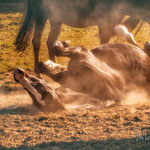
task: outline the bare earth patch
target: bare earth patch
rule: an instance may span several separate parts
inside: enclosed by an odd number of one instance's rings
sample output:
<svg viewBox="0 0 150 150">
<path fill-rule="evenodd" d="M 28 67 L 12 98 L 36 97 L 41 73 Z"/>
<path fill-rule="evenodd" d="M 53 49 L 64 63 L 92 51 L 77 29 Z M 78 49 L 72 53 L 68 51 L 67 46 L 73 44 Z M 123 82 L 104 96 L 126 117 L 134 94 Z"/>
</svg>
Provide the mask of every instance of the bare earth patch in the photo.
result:
<svg viewBox="0 0 150 150">
<path fill-rule="evenodd" d="M 31 99 L 29 97 L 26 93 L 17 92 L 13 92 L 8 95 L 0 95 L 2 99 L 0 105 L 0 140 L 1 144 L 0 148 L 4 149 L 8 148 L 15 149 L 77 149 L 127 149 L 148 149 L 150 145 L 149 141 L 144 141 L 144 139 L 137 139 L 137 135 L 149 134 L 150 126 L 150 106 L 145 104 L 146 105 L 123 105 L 118 107 L 110 108 L 89 108 L 85 106 L 73 106 L 66 111 L 58 113 L 51 113 L 45 114 L 39 111 L 35 108 L 32 105 Z"/>
</svg>

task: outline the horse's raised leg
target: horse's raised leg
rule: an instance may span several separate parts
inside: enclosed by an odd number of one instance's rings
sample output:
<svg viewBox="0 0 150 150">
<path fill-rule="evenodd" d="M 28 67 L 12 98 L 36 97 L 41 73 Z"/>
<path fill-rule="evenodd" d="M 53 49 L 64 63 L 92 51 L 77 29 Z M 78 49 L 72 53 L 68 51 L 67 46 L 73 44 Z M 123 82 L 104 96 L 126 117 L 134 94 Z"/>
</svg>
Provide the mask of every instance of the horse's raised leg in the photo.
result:
<svg viewBox="0 0 150 150">
<path fill-rule="evenodd" d="M 72 46 L 69 47 L 69 46 L 71 42 L 68 40 L 66 41 L 64 41 L 60 42 L 62 41 L 57 41 L 53 44 L 52 49 L 53 53 L 58 57 L 63 57 L 61 56 L 68 57 L 77 56 L 84 55 L 84 52 L 87 51 L 86 49 L 82 47 Z"/>
<path fill-rule="evenodd" d="M 122 24 L 126 26 L 127 30 L 128 29 L 131 33 L 132 31 L 136 26 L 139 22 L 140 20 L 137 18 L 133 17 L 129 17 L 129 18 L 125 20 Z"/>
<path fill-rule="evenodd" d="M 39 52 L 41 43 L 41 39 L 42 33 L 46 20 L 44 21 L 40 24 L 37 24 L 36 22 L 35 27 L 34 36 L 32 41 L 33 45 L 34 53 L 34 71 L 38 74 L 37 66 L 39 61 Z"/>
<path fill-rule="evenodd" d="M 124 25 L 126 26 L 126 27 L 130 32 L 135 28 L 139 21 L 139 19 L 132 17 L 130 17 L 127 19 L 122 23 L 121 23 L 122 19 L 122 17 L 119 18 L 114 21 L 110 20 L 112 19 L 105 20 L 104 24 L 102 21 L 99 21 L 98 23 L 99 35 L 101 42 L 101 44 L 108 43 L 111 37 L 113 37 L 115 34 L 114 30 L 116 25 L 120 24 L 120 23 Z"/>
<path fill-rule="evenodd" d="M 51 29 L 47 42 L 48 49 L 50 61 L 51 60 L 55 62 L 55 56 L 52 50 L 52 47 L 55 40 L 57 40 L 58 37 L 61 29 L 61 23 L 52 23 L 51 21 Z"/>
</svg>

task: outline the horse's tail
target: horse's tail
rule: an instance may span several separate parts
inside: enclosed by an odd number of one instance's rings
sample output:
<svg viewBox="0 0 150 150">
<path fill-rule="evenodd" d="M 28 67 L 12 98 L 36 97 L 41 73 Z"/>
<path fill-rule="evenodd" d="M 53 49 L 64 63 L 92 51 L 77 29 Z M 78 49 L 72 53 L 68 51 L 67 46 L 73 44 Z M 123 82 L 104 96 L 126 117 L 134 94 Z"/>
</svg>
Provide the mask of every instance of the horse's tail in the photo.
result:
<svg viewBox="0 0 150 150">
<path fill-rule="evenodd" d="M 30 38 L 31 32 L 32 34 L 33 24 L 33 11 L 31 5 L 31 0 L 26 0 L 26 5 L 23 23 L 19 31 L 15 42 L 16 50 L 21 51 L 25 50 L 28 45 L 28 43 Z"/>
</svg>

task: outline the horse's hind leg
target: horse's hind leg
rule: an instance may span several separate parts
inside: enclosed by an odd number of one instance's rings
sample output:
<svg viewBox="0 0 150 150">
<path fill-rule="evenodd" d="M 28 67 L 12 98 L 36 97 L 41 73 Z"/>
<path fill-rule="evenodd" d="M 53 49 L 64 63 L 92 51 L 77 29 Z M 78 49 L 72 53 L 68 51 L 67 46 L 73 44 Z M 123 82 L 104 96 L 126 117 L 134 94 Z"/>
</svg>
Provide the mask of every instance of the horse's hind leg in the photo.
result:
<svg viewBox="0 0 150 150">
<path fill-rule="evenodd" d="M 55 56 L 53 50 L 52 52 L 52 47 L 55 40 L 57 40 L 58 37 L 61 29 L 61 23 L 54 23 L 52 20 L 51 23 L 51 29 L 47 42 L 48 49 L 50 61 L 51 60 L 55 62 Z"/>
<path fill-rule="evenodd" d="M 126 27 L 131 33 L 133 30 L 139 22 L 140 20 L 137 18 L 130 16 L 132 17 L 130 17 L 123 22 L 122 24 L 126 26 Z"/>
<path fill-rule="evenodd" d="M 47 19 L 42 19 L 44 20 L 39 21 L 41 22 L 35 21 L 35 28 L 33 40 L 32 40 L 34 52 L 34 60 L 35 58 L 34 63 L 35 63 L 34 66 L 35 68 L 34 69 L 37 74 L 38 72 L 37 67 L 39 60 L 39 52 L 41 43 L 41 39 L 42 33 L 46 20 Z"/>
</svg>

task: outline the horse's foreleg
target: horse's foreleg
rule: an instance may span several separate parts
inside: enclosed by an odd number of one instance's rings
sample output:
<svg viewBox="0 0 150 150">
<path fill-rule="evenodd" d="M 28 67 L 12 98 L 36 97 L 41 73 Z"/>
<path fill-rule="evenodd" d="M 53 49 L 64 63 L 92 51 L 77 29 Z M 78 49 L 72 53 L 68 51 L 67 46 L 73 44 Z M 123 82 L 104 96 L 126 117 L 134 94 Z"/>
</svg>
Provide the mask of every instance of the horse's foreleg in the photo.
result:
<svg viewBox="0 0 150 150">
<path fill-rule="evenodd" d="M 65 57 L 69 57 L 73 56 L 73 55 L 77 57 L 78 56 L 85 54 L 83 53 L 87 51 L 88 50 L 83 47 L 71 46 L 69 48 L 69 46 L 71 42 L 68 40 L 66 41 L 62 41 L 62 42 L 60 41 L 56 41 L 53 43 L 52 50 L 55 55 L 55 56 L 60 57 L 64 56 Z"/>
<path fill-rule="evenodd" d="M 32 40 L 34 52 L 34 66 L 35 68 L 34 69 L 37 74 L 38 72 L 37 67 L 39 60 L 39 52 L 41 43 L 40 39 L 41 40 L 42 33 L 45 23 L 44 21 L 43 24 L 38 25 L 40 24 L 35 24 L 35 28 L 33 40 Z"/>
<path fill-rule="evenodd" d="M 44 62 L 39 62 L 38 67 L 38 69 L 39 73 L 44 74 L 49 77 L 53 79 L 54 81 L 59 83 L 61 84 L 65 84 L 66 81 L 68 77 L 68 73 L 66 69 L 67 68 L 63 66 L 55 63 L 50 60 L 48 61 L 47 61 L 43 63 Z"/>
<path fill-rule="evenodd" d="M 52 47 L 55 40 L 57 40 L 58 37 L 61 29 L 61 23 L 51 23 L 51 29 L 47 42 L 48 49 L 50 61 L 51 60 L 55 62 L 55 56 L 53 50 L 52 52 Z"/>
</svg>

